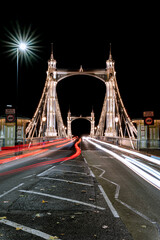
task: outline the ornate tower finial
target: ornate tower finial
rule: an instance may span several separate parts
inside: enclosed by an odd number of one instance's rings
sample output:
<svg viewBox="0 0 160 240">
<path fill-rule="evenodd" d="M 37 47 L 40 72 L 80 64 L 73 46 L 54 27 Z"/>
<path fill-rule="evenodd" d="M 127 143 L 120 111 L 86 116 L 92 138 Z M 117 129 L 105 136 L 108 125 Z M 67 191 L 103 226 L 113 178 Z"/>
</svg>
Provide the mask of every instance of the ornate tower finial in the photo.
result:
<svg viewBox="0 0 160 240">
<path fill-rule="evenodd" d="M 111 48 L 111 44 L 110 42 L 110 47 L 109 56 L 109 60 L 112 60 Z"/>
<path fill-rule="evenodd" d="M 48 61 L 48 68 L 50 69 L 50 73 L 53 73 L 53 70 L 56 70 L 56 60 L 54 59 L 53 52 L 53 43 L 51 43 L 51 55 L 49 60 Z"/>
<path fill-rule="evenodd" d="M 54 59 L 53 52 L 53 43 L 51 43 L 51 59 Z"/>
</svg>

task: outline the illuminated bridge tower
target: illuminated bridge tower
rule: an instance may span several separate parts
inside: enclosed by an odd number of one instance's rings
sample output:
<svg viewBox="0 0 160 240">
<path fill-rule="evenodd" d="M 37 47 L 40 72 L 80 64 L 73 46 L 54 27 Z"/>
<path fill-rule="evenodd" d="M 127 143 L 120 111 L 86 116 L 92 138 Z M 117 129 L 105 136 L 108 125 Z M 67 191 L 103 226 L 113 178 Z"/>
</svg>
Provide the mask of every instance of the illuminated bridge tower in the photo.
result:
<svg viewBox="0 0 160 240">
<path fill-rule="evenodd" d="M 35 113 L 33 117 L 26 130 L 26 134 L 28 139 L 35 137 L 55 137 L 57 136 L 62 137 L 66 137 L 66 129 L 63 123 L 63 121 L 58 101 L 56 89 L 57 83 L 57 77 L 56 60 L 54 59 L 53 52 L 53 46 L 52 46 L 50 59 L 49 59 L 48 63 L 48 67 L 46 80 L 42 95 L 39 103 Z"/>
<path fill-rule="evenodd" d="M 104 135 L 107 136 L 116 136 L 115 121 L 116 114 L 115 109 L 115 96 L 116 98 L 115 91 L 115 65 L 114 67 L 115 63 L 112 59 L 111 50 L 110 48 L 110 51 L 109 58 L 106 62 L 106 72 L 107 76 L 106 87 L 107 90 L 106 95 L 106 105 L 107 103 L 106 110 L 106 129 Z"/>
<path fill-rule="evenodd" d="M 115 63 L 112 58 L 111 50 L 110 46 L 109 58 L 106 62 L 106 68 L 103 77 L 106 88 L 106 92 L 102 109 L 98 125 L 96 128 L 96 132 L 95 135 L 98 136 L 115 137 L 119 137 L 124 138 L 126 132 L 128 137 L 129 137 L 131 141 L 137 137 L 137 130 L 133 124 L 124 106 L 119 90 L 116 78 Z"/>
</svg>

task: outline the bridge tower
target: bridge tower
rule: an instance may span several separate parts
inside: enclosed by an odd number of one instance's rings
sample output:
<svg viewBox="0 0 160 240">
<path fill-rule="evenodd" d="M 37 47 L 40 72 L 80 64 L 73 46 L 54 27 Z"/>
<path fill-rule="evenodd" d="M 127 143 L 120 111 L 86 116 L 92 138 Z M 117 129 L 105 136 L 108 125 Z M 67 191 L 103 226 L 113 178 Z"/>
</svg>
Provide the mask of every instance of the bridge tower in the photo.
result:
<svg viewBox="0 0 160 240">
<path fill-rule="evenodd" d="M 113 59 L 112 60 L 111 48 L 111 44 L 110 47 L 109 58 L 106 62 L 106 67 L 103 79 L 106 86 L 106 92 L 102 109 L 95 136 L 100 136 L 113 137 L 117 136 L 122 138 L 125 137 L 126 132 L 131 141 L 137 137 L 137 130 L 133 124 L 125 108 L 121 97 L 116 78 L 115 63 Z"/>
<path fill-rule="evenodd" d="M 93 137 L 94 137 L 95 131 L 95 117 L 94 112 L 92 109 L 91 116 L 83 117 L 81 114 L 79 117 L 75 116 L 71 116 L 71 113 L 69 109 L 68 113 L 67 120 L 67 137 L 70 138 L 72 137 L 72 133 L 71 126 L 72 121 L 76 120 L 77 119 L 85 119 L 89 121 L 90 121 L 91 127 L 90 132 L 90 136 Z"/>
<path fill-rule="evenodd" d="M 48 66 L 47 75 L 44 88 L 43 91 L 40 101 L 33 117 L 31 121 L 26 129 L 26 134 L 28 139 L 32 139 L 34 137 L 66 137 L 66 129 L 64 125 L 58 101 L 56 89 L 57 83 L 57 75 L 56 60 L 54 59 L 53 52 L 53 46 L 52 44 L 51 51 L 51 55 L 49 60 L 48 61 Z"/>
<path fill-rule="evenodd" d="M 53 56 L 53 46 L 51 50 L 51 56 L 49 61 L 48 59 L 48 67 L 47 76 L 48 86 L 47 103 L 47 114 L 46 118 L 47 122 L 47 128 L 44 136 L 51 137 L 57 136 L 56 123 L 56 61 Z"/>
<path fill-rule="evenodd" d="M 110 47 L 110 51 L 109 58 L 106 62 L 106 67 L 107 81 L 105 82 L 106 86 L 106 102 L 107 106 L 106 113 L 106 129 L 104 135 L 107 136 L 116 136 L 115 121 L 115 84 L 115 63 L 112 58 L 111 49 L 111 45 Z"/>
</svg>

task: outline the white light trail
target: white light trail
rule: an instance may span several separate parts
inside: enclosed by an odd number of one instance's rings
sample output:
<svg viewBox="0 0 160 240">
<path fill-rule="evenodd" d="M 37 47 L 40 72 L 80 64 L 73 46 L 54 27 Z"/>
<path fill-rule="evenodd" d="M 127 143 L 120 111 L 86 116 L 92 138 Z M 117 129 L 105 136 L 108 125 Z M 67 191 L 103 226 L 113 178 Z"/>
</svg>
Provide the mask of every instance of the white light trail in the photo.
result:
<svg viewBox="0 0 160 240">
<path fill-rule="evenodd" d="M 137 166 L 136 166 L 125 158 L 121 156 L 120 156 L 116 153 L 112 152 L 112 151 L 107 149 L 92 141 L 88 138 L 85 137 L 84 139 L 88 141 L 88 142 L 92 144 L 103 151 L 104 151 L 111 155 L 117 159 L 124 164 L 138 175 L 143 178 L 143 179 L 151 184 L 159 190 L 160 190 L 160 182 L 157 178 L 156 179 L 153 175 L 153 172 L 152 175 L 141 169 Z"/>
<path fill-rule="evenodd" d="M 109 143 L 107 143 L 96 139 L 92 139 L 95 141 L 108 146 L 121 151 L 129 153 L 142 158 L 158 165 L 160 165 L 160 160 L 157 159 L 153 159 L 153 158 L 137 152 L 123 148 L 120 147 Z"/>
<path fill-rule="evenodd" d="M 160 180 L 160 173 L 147 165 L 142 163 L 138 161 L 133 158 L 123 155 L 126 159 L 135 165 L 139 167 L 149 173 L 155 177 Z"/>
</svg>

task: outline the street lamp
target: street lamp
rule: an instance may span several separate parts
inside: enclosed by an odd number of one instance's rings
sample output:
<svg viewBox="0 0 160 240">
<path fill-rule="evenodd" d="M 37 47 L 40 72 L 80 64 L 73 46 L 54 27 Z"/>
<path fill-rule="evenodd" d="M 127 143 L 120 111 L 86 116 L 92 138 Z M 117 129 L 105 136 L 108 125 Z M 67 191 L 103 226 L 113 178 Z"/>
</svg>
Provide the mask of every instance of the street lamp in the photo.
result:
<svg viewBox="0 0 160 240">
<path fill-rule="evenodd" d="M 15 112 L 15 145 L 17 145 L 17 119 L 18 113 L 17 115 L 18 107 L 18 75 L 19 59 L 19 51 L 26 51 L 27 47 L 27 44 L 24 42 L 20 42 L 18 46 L 17 47 L 17 75 L 16 90 L 16 97 Z"/>
<path fill-rule="evenodd" d="M 118 123 L 119 119 L 117 115 L 115 118 L 116 128 L 116 136 L 118 136 Z"/>
<path fill-rule="evenodd" d="M 17 143 L 17 119 L 18 99 L 18 73 L 19 61 L 23 59 L 26 64 L 30 64 L 32 65 L 33 60 L 36 60 L 40 56 L 36 53 L 40 52 L 40 46 L 36 46 L 38 45 L 36 44 L 40 42 L 39 36 L 40 36 L 37 31 L 32 29 L 31 24 L 29 27 L 23 26 L 16 22 L 17 23 L 12 25 L 12 31 L 8 30 L 10 29 L 5 29 L 5 37 L 7 38 L 2 40 L 6 49 L 5 54 L 6 52 L 8 56 L 12 57 L 12 60 L 17 60 L 17 77 L 15 98 L 15 111 L 16 109 L 15 116 L 15 123 L 16 121 L 15 128 L 15 146 Z"/>
</svg>

